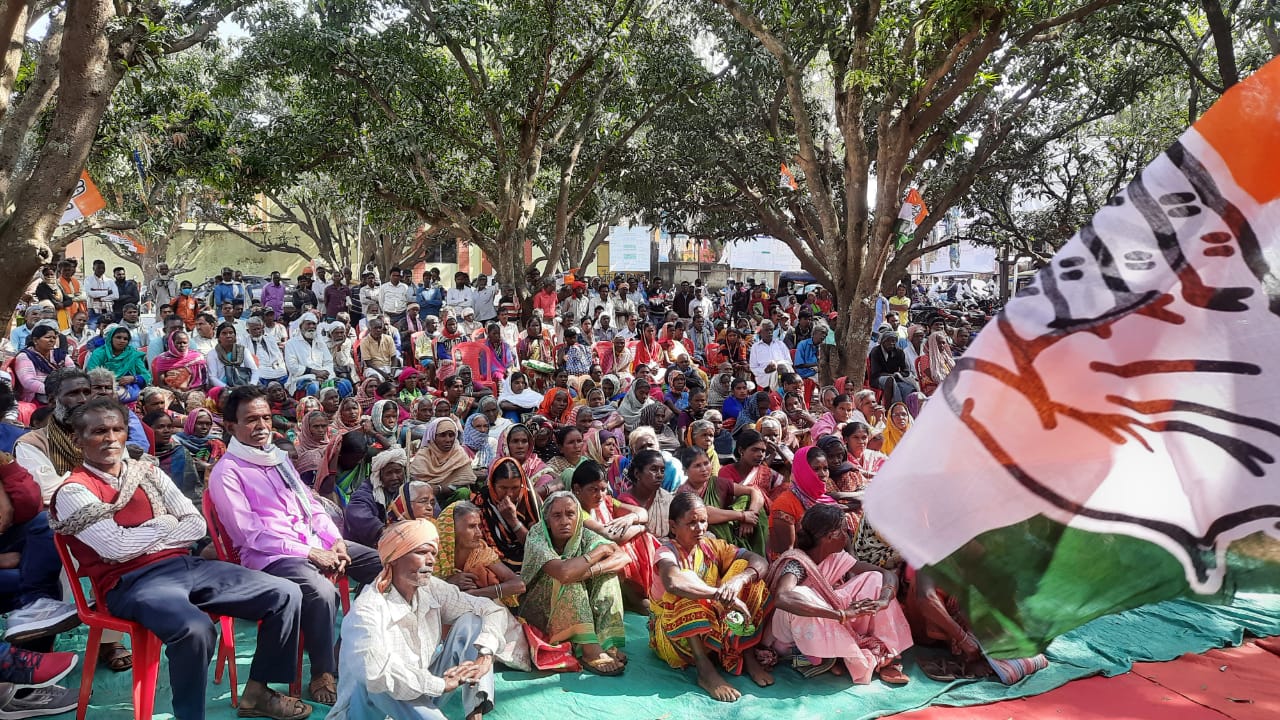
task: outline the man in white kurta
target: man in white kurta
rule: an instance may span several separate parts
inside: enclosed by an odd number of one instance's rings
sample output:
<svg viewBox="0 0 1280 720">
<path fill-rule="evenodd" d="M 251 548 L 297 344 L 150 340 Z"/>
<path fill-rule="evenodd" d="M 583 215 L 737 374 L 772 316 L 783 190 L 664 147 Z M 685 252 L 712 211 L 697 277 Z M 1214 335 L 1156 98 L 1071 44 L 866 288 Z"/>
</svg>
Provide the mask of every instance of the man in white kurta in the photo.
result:
<svg viewBox="0 0 1280 720">
<path fill-rule="evenodd" d="M 774 338 L 774 324 L 766 319 L 760 324 L 757 341 L 750 346 L 749 363 L 758 387 L 771 389 L 776 387 L 776 382 L 780 372 L 792 372 L 792 360 L 789 349 L 781 338 Z"/>
<path fill-rule="evenodd" d="M 337 699 L 328 716 L 332 720 L 445 720 L 440 708 L 451 691 L 461 689 L 466 720 L 475 720 L 493 708 L 494 685 L 493 656 L 502 646 L 506 610 L 491 600 L 470 595 L 432 575 L 439 547 L 438 534 L 430 520 L 420 519 L 393 524 L 384 533 L 377 547 L 385 568 L 374 586 L 359 595 L 343 622 Z M 446 638 L 441 631 L 444 625 L 452 626 Z"/>
</svg>

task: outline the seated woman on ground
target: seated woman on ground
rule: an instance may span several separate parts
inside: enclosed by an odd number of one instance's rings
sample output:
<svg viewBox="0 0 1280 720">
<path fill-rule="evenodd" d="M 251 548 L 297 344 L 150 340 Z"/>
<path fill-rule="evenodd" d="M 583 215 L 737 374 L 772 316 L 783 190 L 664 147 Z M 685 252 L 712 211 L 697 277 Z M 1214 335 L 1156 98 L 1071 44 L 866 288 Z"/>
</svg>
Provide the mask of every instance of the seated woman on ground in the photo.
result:
<svg viewBox="0 0 1280 720">
<path fill-rule="evenodd" d="M 719 702 L 734 702 L 742 694 L 724 680 L 714 664 L 737 676 L 745 670 L 756 684 L 763 687 L 775 682 L 766 666 L 772 662 L 769 652 L 756 656 L 773 603 L 763 579 L 768 567 L 763 557 L 707 534 L 707 508 L 697 495 L 680 491 L 672 501 L 669 518 L 673 537 L 663 540 L 658 551 L 654 586 L 651 590 L 650 645 L 657 655 L 676 670 L 695 665 L 698 684 Z"/>
<path fill-rule="evenodd" d="M 793 664 L 806 678 L 831 670 L 838 672 L 836 661 L 840 659 L 854 684 L 868 684 L 877 671 L 882 681 L 894 685 L 908 683 L 898 657 L 912 645 L 910 627 L 896 597 L 898 578 L 895 573 L 856 559 L 848 550 L 852 538 L 844 512 L 837 505 L 815 504 L 805 511 L 797 529 L 796 547 L 783 553 L 771 566 L 768 579 L 777 608 L 771 624 L 772 648 L 784 657 L 791 655 Z"/>
<path fill-rule="evenodd" d="M 580 464 L 571 476 L 571 489 L 584 509 L 583 519 L 588 529 L 620 545 L 631 561 L 621 572 L 624 596 L 630 607 L 648 609 L 647 598 L 648 589 L 652 584 L 652 571 L 657 539 L 646 530 L 648 514 L 643 508 L 623 502 L 610 495 L 605 469 L 593 460 L 588 459 Z"/>
<path fill-rule="evenodd" d="M 545 633 L 552 644 L 569 641 L 588 672 L 609 676 L 622 674 L 628 659 L 621 649 L 625 642 L 622 595 L 618 574 L 632 559 L 619 547 L 584 526 L 582 509 L 574 495 L 567 491 L 558 491 L 548 497 L 542 508 L 542 519 L 528 535 L 521 575 L 528 589 L 520 613 L 531 625 Z"/>
<path fill-rule="evenodd" d="M 513 457 L 503 457 L 490 468 L 485 486 L 472 496 L 471 502 L 479 507 L 483 516 L 487 544 L 495 548 L 504 564 L 515 573 L 521 572 L 527 538 L 538 525 L 539 517 L 535 503 L 536 494 L 530 485 L 519 462 Z"/>
<path fill-rule="evenodd" d="M 471 595 L 493 599 L 509 607 L 518 607 L 520 597 L 525 593 L 525 584 L 521 577 L 504 564 L 498 551 L 487 542 L 483 515 L 480 508 L 468 501 L 458 501 L 445 508 L 435 521 L 441 533 L 441 548 L 436 567 L 436 575 Z"/>
<path fill-rule="evenodd" d="M 678 491 L 693 493 L 706 504 L 710 534 L 726 542 L 750 549 L 763 556 L 769 526 L 766 498 L 760 489 L 710 475 L 712 466 L 708 453 L 697 447 L 685 447 L 677 451 L 677 458 L 684 466 L 687 479 Z"/>
</svg>

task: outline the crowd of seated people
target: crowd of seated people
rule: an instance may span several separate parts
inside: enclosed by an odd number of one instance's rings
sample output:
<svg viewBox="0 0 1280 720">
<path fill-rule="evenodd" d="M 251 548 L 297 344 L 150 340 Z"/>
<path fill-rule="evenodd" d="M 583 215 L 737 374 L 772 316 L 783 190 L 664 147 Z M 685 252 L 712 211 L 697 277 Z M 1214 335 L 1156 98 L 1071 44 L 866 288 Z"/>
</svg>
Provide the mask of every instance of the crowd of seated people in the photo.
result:
<svg viewBox="0 0 1280 720">
<path fill-rule="evenodd" d="M 447 292 L 431 272 L 418 284 L 394 268 L 386 284 L 367 274 L 356 288 L 345 273 L 308 282 L 293 302 L 267 305 L 238 290 L 232 272 L 217 285 L 219 306 L 184 303 L 182 291 L 144 328 L 133 304 L 110 313 L 52 312 L 33 302 L 15 333 L 23 344 L 0 391 L 0 596 L 9 613 L 0 665 L 0 707 L 75 702 L 56 684 L 77 656 L 26 649 L 78 625 L 76 609 L 63 598 L 54 535 L 63 537 L 102 608 L 149 628 L 166 646 L 175 717 L 205 717 L 205 680 L 218 643 L 213 614 L 258 621 L 258 643 L 240 704 L 241 715 L 300 719 L 325 704 L 334 718 L 442 717 L 443 698 L 458 690 L 468 719 L 494 708 L 494 666 L 623 675 L 636 652 L 651 652 L 674 668 L 694 668 L 698 688 L 726 703 L 742 696 L 726 673 L 767 687 L 782 666 L 809 677 L 832 672 L 855 684 L 908 682 L 901 655 L 915 643 L 938 644 L 951 652 L 924 669 L 934 678 L 995 676 L 1009 683 L 1045 665 L 1043 657 L 989 663 L 954 602 L 880 540 L 861 513 L 861 497 L 889 455 L 911 442 L 913 419 L 954 366 L 949 328 L 902 327 L 893 311 L 869 351 L 867 386 L 818 385 L 818 367 L 833 336 L 821 296 L 766 292 L 746 284 L 717 298 L 699 285 L 593 278 L 543 286 L 523 313 L 509 292 L 459 273 Z M 130 650 L 108 635 L 96 660 L 119 672 L 130 668 Z M 271 688 L 294 681 L 302 648 L 311 668 L 302 698 Z M 648 637 L 628 637 L 627 612 L 648 616 Z M 17 682 L 5 674 L 9 666 L 29 668 Z"/>
</svg>

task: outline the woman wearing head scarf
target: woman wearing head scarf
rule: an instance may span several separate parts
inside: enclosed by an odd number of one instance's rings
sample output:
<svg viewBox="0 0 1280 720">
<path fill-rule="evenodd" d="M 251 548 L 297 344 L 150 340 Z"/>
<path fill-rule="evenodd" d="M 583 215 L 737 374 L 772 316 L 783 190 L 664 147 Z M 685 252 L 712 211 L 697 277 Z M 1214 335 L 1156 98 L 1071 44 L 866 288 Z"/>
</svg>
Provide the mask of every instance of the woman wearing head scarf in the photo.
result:
<svg viewBox="0 0 1280 720">
<path fill-rule="evenodd" d="M 547 464 L 534 450 L 534 433 L 526 424 L 515 424 L 505 429 L 499 436 L 496 450 L 498 457 L 511 458 L 520 464 L 524 477 L 529 480 L 531 487 L 543 481 L 543 476 L 552 474 L 552 470 Z"/>
<path fill-rule="evenodd" d="M 494 463 L 489 472 L 486 483 L 472 498 L 472 502 L 482 510 L 486 543 L 496 549 L 505 565 L 514 572 L 520 572 L 525 554 L 525 543 L 528 534 L 537 522 L 539 516 L 534 502 L 535 494 L 517 460 L 510 457 L 503 457 Z"/>
<path fill-rule="evenodd" d="M 814 446 L 807 446 L 796 453 L 792 463 L 792 480 L 790 485 L 772 500 L 769 524 L 768 547 L 769 557 L 776 557 L 794 547 L 797 527 L 806 510 L 818 504 L 836 504 L 835 500 L 827 493 L 829 474 L 828 458 L 822 450 Z M 856 521 L 848 524 L 850 530 L 856 529 Z"/>
<path fill-rule="evenodd" d="M 441 546 L 435 569 L 436 576 L 472 595 L 489 598 L 512 608 L 518 607 L 520 596 L 525 592 L 525 585 L 520 576 L 505 565 L 499 552 L 487 542 L 483 514 L 478 506 L 468 501 L 458 501 L 445 508 L 436 520 L 441 536 Z"/>
<path fill-rule="evenodd" d="M 211 436 L 210 432 L 214 427 L 214 415 L 208 410 L 201 407 L 190 410 L 186 419 L 183 431 L 173 436 L 186 450 L 202 479 L 206 477 L 208 469 L 220 459 L 225 452 L 226 446 L 221 440 Z"/>
<path fill-rule="evenodd" d="M 584 669 L 599 675 L 620 675 L 625 668 L 626 658 L 621 649 L 625 642 L 621 588 L 617 574 L 632 560 L 621 548 L 585 527 L 582 507 L 571 492 L 559 491 L 552 494 L 543 505 L 542 520 L 529 532 L 525 546 L 525 558 L 521 573 L 527 589 L 520 613 L 531 625 L 545 633 L 552 644 L 569 641 L 582 660 Z"/>
<path fill-rule="evenodd" d="M 639 427 L 647 427 L 653 430 L 658 441 L 659 449 L 669 453 L 675 451 L 680 445 L 679 440 L 674 430 L 669 424 L 670 410 L 666 405 L 656 402 L 651 402 L 643 407 L 640 412 L 640 422 Z"/>
<path fill-rule="evenodd" d="M 360 405 L 363 412 L 367 413 L 371 411 L 374 404 L 379 399 L 376 390 L 380 380 L 374 376 L 363 380 L 358 384 L 355 396 Z"/>
<path fill-rule="evenodd" d="M 489 436 L 488 417 L 482 413 L 475 413 L 465 422 L 462 437 L 462 444 L 466 452 L 471 456 L 473 468 L 486 471 L 496 457 L 496 441 Z"/>
<path fill-rule="evenodd" d="M 398 431 L 400 408 L 394 400 L 384 399 L 374 403 L 370 412 L 369 425 L 382 444 L 389 448 L 398 445 Z"/>
<path fill-rule="evenodd" d="M 204 488 L 203 475 L 199 472 L 182 445 L 173 440 L 176 428 L 172 417 L 165 410 L 157 410 L 149 413 L 143 418 L 144 423 L 153 430 L 155 440 L 151 454 L 157 458 L 161 469 L 187 497 L 195 502 L 201 500 Z"/>
<path fill-rule="evenodd" d="M 921 392 L 927 396 L 931 396 L 954 368 L 955 362 L 948 339 L 945 333 L 941 331 L 936 331 L 929 336 L 925 344 L 924 350 L 916 360 L 915 366 L 920 385 Z"/>
<path fill-rule="evenodd" d="M 435 487 L 437 496 L 446 506 L 456 495 L 470 495 L 470 487 L 476 480 L 470 458 L 459 442 L 459 425 L 451 418 L 434 418 L 425 428 L 421 445 L 409 464 L 409 473 L 413 479 L 427 482 Z"/>
<path fill-rule="evenodd" d="M 653 402 L 650 398 L 651 387 L 648 381 L 642 378 L 637 378 L 632 384 L 619 406 L 619 413 L 623 419 L 626 431 L 630 432 L 642 425 L 641 410 L 647 405 Z"/>
<path fill-rule="evenodd" d="M 175 330 L 168 335 L 165 342 L 166 350 L 153 360 L 153 377 L 157 384 L 178 391 L 187 391 L 193 389 L 204 389 L 208 384 L 206 359 L 202 354 L 191 349 L 189 345 L 189 336 L 183 330 Z"/>
<path fill-rule="evenodd" d="M 323 411 L 311 411 L 304 416 L 298 428 L 294 444 L 296 455 L 294 465 L 304 483 L 309 484 L 314 480 L 314 475 L 319 468 L 325 452 L 334 436 L 329 424 L 327 417 Z"/>
<path fill-rule="evenodd" d="M 543 416 L 556 426 L 574 425 L 574 404 L 567 389 L 553 387 L 547 391 L 538 409 L 538 414 Z"/>
<path fill-rule="evenodd" d="M 883 436 L 884 438 L 881 451 L 886 456 L 890 455 L 913 425 L 913 419 L 905 403 L 897 402 L 889 408 Z"/>
<path fill-rule="evenodd" d="M 108 369 L 115 375 L 122 402 L 130 405 L 137 400 L 141 390 L 151 382 L 151 374 L 147 367 L 145 355 L 130 344 L 131 334 L 128 328 L 118 325 L 111 325 L 104 334 L 105 342 L 90 354 L 85 366 L 86 371 L 101 367 Z"/>
<path fill-rule="evenodd" d="M 737 417 L 734 427 L 735 436 L 739 434 L 746 429 L 754 429 L 758 421 L 769 414 L 772 400 L 770 391 L 760 390 L 753 394 L 743 403 L 741 411 Z"/>
<path fill-rule="evenodd" d="M 397 497 L 406 478 L 408 459 L 403 449 L 397 447 L 380 452 L 373 457 L 369 479 L 352 494 L 344 510 L 343 537 L 368 546 L 376 546 L 387 523 L 389 502 Z"/>
<path fill-rule="evenodd" d="M 514 372 L 502 381 L 501 391 L 498 399 L 499 407 L 505 417 L 513 422 L 520 422 L 523 416 L 532 412 L 542 404 L 544 396 L 529 387 L 529 378 L 524 372 Z"/>
<path fill-rule="evenodd" d="M 841 659 L 853 684 L 868 684 L 876 672 L 886 684 L 905 684 L 909 681 L 898 659 L 912 645 L 911 628 L 896 598 L 898 578 L 895 573 L 856 559 L 846 551 L 849 536 L 846 518 L 838 506 L 817 503 L 806 510 L 797 526 L 796 548 L 788 550 L 772 563 L 767 579 L 777 606 L 772 622 L 773 648 L 782 656 L 804 655 L 806 678 L 824 672 Z"/>
<path fill-rule="evenodd" d="M 354 397 L 348 397 L 341 400 L 337 411 L 334 415 L 331 422 L 331 428 L 338 434 L 361 428 L 361 409 L 358 400 Z"/>
<path fill-rule="evenodd" d="M 402 369 L 397 378 L 400 388 L 398 395 L 400 403 L 408 407 L 423 395 L 422 390 L 418 387 L 420 374 L 416 368 L 411 367 L 407 367 Z"/>
</svg>

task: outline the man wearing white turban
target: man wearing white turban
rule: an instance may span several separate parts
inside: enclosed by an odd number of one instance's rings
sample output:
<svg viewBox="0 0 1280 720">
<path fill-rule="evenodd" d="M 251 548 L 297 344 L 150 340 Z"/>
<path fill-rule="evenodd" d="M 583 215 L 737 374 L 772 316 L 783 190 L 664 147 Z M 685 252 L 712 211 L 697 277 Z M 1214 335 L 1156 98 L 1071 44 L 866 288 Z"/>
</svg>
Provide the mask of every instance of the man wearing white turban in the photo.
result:
<svg viewBox="0 0 1280 720">
<path fill-rule="evenodd" d="M 333 381 L 341 396 L 346 397 L 352 393 L 351 383 L 344 379 L 336 378 L 332 355 L 327 342 L 317 333 L 318 318 L 313 312 L 305 312 L 299 320 L 299 331 L 284 346 L 284 358 L 288 376 L 286 387 L 291 393 L 302 389 L 307 395 L 315 395 L 323 383 Z"/>
<path fill-rule="evenodd" d="M 398 522 L 387 528 L 377 546 L 384 568 L 374 587 L 361 593 L 344 619 L 337 700 L 328 717 L 332 720 L 382 720 L 389 716 L 401 720 L 445 720 L 440 708 L 450 692 L 460 688 L 467 720 L 478 720 L 494 706 L 493 654 L 502 647 L 506 610 L 491 600 L 469 595 L 433 575 L 439 549 L 438 531 L 429 519 Z M 441 634 L 444 625 L 452 626 L 447 636 Z"/>
</svg>

